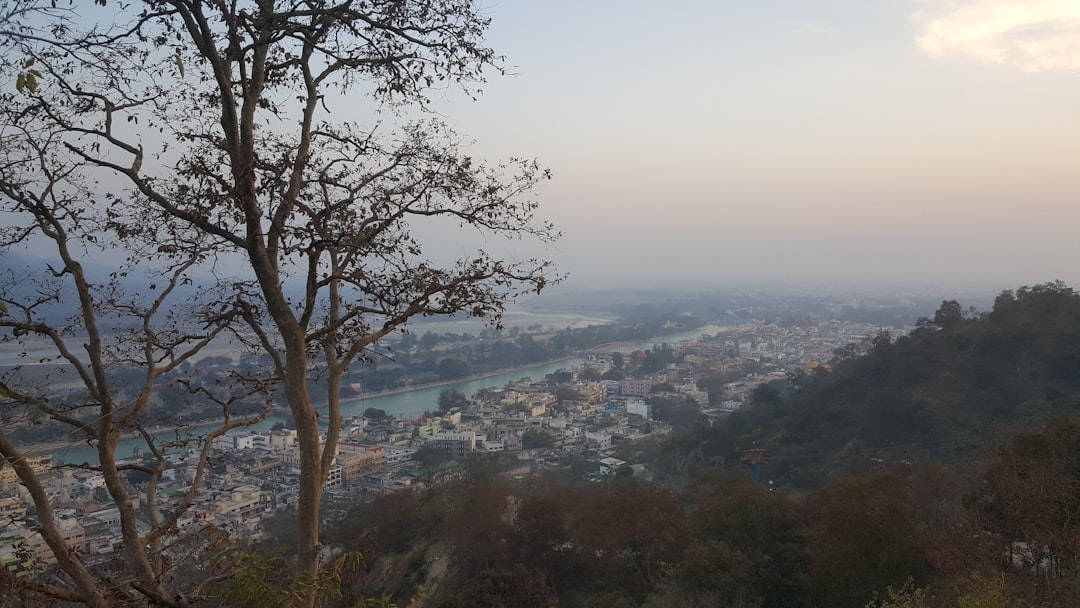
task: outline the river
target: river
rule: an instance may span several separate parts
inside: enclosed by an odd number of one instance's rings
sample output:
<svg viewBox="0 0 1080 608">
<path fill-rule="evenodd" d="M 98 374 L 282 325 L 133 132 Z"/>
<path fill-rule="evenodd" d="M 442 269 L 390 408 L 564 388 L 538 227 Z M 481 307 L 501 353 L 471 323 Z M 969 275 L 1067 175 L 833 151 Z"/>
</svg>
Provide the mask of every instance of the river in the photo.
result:
<svg viewBox="0 0 1080 608">
<path fill-rule="evenodd" d="M 391 394 L 345 399 L 342 404 L 342 414 L 347 417 L 360 415 L 368 408 L 381 409 L 396 417 L 414 418 L 426 412 L 437 409 L 437 400 L 440 392 L 449 389 L 471 396 L 486 388 L 500 388 L 512 381 L 527 377 L 537 380 L 552 372 L 580 364 L 583 360 L 579 358 L 546 363 L 479 378 Z M 82 441 L 52 453 L 54 462 L 79 463 L 97 461 L 96 449 Z M 135 447 L 146 447 L 142 439 L 129 439 L 120 441 L 117 453 L 120 457 L 129 457 Z M 268 430 L 278 422 L 285 422 L 289 417 L 281 415 L 272 415 L 248 428 L 252 430 Z M 175 436 L 171 431 L 156 436 L 163 441 L 172 440 Z"/>
<path fill-rule="evenodd" d="M 342 414 L 347 417 L 360 415 L 368 408 L 382 409 L 392 416 L 414 418 L 426 412 L 437 409 L 437 399 L 442 390 L 451 389 L 471 397 L 482 389 L 501 387 L 512 381 L 527 377 L 535 380 L 560 369 L 569 368 L 582 362 L 581 358 L 546 363 L 488 376 L 390 394 L 344 399 L 342 405 Z M 695 338 L 723 330 L 722 326 L 710 325 L 690 331 L 652 338 L 646 341 L 622 343 L 612 346 L 611 351 L 630 352 L 636 350 L 646 350 L 661 343 L 675 344 L 681 341 Z M 54 462 L 78 463 L 97 461 L 96 450 L 83 441 L 53 452 Z M 288 416 L 274 414 L 248 428 L 252 430 L 268 430 L 277 423 L 288 421 Z M 134 447 L 146 447 L 142 439 L 128 439 L 120 442 L 117 453 L 121 458 L 130 456 Z M 166 441 L 175 439 L 174 431 L 156 433 L 159 440 Z M 189 430 L 193 435 L 199 432 Z"/>
<path fill-rule="evenodd" d="M 674 346 L 680 342 L 701 338 L 706 335 L 714 335 L 725 330 L 726 326 L 710 324 L 688 331 L 658 336 L 639 342 L 621 342 L 611 346 L 611 351 L 628 353 L 639 350 L 645 351 L 655 346 L 666 344 Z"/>
</svg>

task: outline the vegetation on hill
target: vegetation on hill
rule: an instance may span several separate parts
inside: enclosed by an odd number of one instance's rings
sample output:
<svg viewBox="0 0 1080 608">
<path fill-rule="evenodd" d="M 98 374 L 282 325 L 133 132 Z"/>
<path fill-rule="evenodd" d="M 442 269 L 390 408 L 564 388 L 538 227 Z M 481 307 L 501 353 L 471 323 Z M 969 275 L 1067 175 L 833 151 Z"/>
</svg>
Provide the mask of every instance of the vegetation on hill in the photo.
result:
<svg viewBox="0 0 1080 608">
<path fill-rule="evenodd" d="M 401 605 L 423 589 L 433 607 L 627 607 L 848 608 L 1061 607 L 1078 605 L 1080 592 L 1075 565 L 1080 554 L 1080 537 L 1071 524 L 1080 502 L 1080 418 L 1057 418 L 1045 428 L 1020 435 L 980 466 L 975 484 L 961 484 L 955 470 L 941 465 L 920 467 L 882 466 L 844 475 L 815 491 L 797 497 L 718 469 L 701 470 L 687 483 L 669 486 L 618 477 L 598 483 L 581 483 L 552 473 L 517 482 L 482 474 L 436 488 L 392 493 L 353 510 L 329 535 L 367 557 L 367 573 L 342 590 L 347 601 L 390 594 Z"/>
<path fill-rule="evenodd" d="M 1073 524 L 1080 507 L 1080 418 L 1074 354 L 1080 342 L 1080 297 L 1060 282 L 1001 294 L 990 313 L 970 314 L 950 300 L 907 337 L 878 336 L 862 357 L 842 348 L 830 370 L 795 376 L 785 392 L 763 385 L 745 410 L 715 424 L 686 424 L 662 445 L 620 450 L 625 457 L 654 458 L 654 482 L 617 476 L 599 483 L 581 483 L 568 468 L 512 481 L 477 466 L 460 481 L 431 489 L 393 493 L 353 510 L 332 533 L 345 550 L 363 550 L 369 562 L 365 576 L 343 589 L 346 599 L 391 595 L 402 605 L 423 588 L 428 606 L 645 607 L 841 608 L 1060 607 L 1080 605 L 1080 537 Z M 738 458 L 755 442 L 768 449 L 761 476 L 779 483 L 751 483 Z"/>
<path fill-rule="evenodd" d="M 818 487 L 831 475 L 876 461 L 930 463 L 974 455 L 990 436 L 1008 434 L 1007 426 L 1037 424 L 1056 413 L 1075 411 L 1080 400 L 1080 296 L 1060 282 L 1002 292 L 989 313 L 963 312 L 957 301 L 945 301 L 932 318 L 920 319 L 914 332 L 894 339 L 885 332 L 874 338 L 864 356 L 853 356 L 857 348 L 840 349 L 830 368 L 795 374 L 784 394 L 769 387 L 758 388 L 752 403 L 722 422 L 673 440 L 665 463 L 667 472 L 686 473 L 719 458 L 735 464 L 745 449 L 761 447 L 769 452 L 768 477 L 777 483 L 807 489 Z"/>
</svg>

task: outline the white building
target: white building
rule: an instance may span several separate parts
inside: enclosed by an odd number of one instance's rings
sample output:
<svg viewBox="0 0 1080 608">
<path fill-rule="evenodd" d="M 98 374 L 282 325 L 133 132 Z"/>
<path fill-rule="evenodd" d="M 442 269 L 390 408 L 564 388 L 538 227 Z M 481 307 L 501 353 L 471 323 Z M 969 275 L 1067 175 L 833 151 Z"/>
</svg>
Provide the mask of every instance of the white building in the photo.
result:
<svg viewBox="0 0 1080 608">
<path fill-rule="evenodd" d="M 262 444 L 261 438 L 259 435 L 252 433 L 247 434 L 232 436 L 232 448 L 237 450 L 250 449 L 254 448 L 258 444 Z"/>
<path fill-rule="evenodd" d="M 413 455 L 417 451 L 413 448 L 411 448 L 392 446 L 384 446 L 385 464 L 390 465 L 411 460 Z"/>
<path fill-rule="evenodd" d="M 297 432 L 295 429 L 271 430 L 268 435 L 268 447 L 272 449 L 280 449 L 291 448 L 296 444 L 297 436 Z"/>
<path fill-rule="evenodd" d="M 626 408 L 627 414 L 631 414 L 640 416 L 646 419 L 650 419 L 650 407 L 644 400 L 636 399 L 631 399 L 626 402 Z"/>
<path fill-rule="evenodd" d="M 612 475 L 619 467 L 624 466 L 626 462 L 616 458 L 607 457 L 609 458 L 604 458 L 599 461 L 600 467 L 600 473 L 603 475 Z"/>
<path fill-rule="evenodd" d="M 88 490 L 93 490 L 96 488 L 105 488 L 105 481 L 103 475 L 99 474 L 95 474 L 82 480 L 81 485 Z"/>
<path fill-rule="evenodd" d="M 586 431 L 584 435 L 589 447 L 599 450 L 604 450 L 610 448 L 612 440 L 611 435 L 603 432 L 594 432 Z"/>
</svg>

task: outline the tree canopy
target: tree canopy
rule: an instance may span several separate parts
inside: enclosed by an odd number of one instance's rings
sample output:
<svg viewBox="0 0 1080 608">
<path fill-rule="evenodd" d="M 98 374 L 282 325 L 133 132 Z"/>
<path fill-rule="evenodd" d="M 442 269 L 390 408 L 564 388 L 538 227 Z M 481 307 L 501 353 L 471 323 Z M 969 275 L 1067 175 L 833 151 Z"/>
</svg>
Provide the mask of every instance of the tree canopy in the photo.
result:
<svg viewBox="0 0 1080 608">
<path fill-rule="evenodd" d="M 234 337 L 264 352 L 296 424 L 301 459 L 297 571 L 313 580 L 319 568 L 318 512 L 341 422 L 339 404 L 342 377 L 355 360 L 376 355 L 379 341 L 416 316 L 461 314 L 498 320 L 505 302 L 520 293 L 539 290 L 558 277 L 550 263 L 540 258 L 498 259 L 479 245 L 453 260 L 434 256 L 418 235 L 418 225 L 429 224 L 468 243 L 476 231 L 492 237 L 552 242 L 559 235 L 538 217 L 531 191 L 550 176 L 534 159 L 514 158 L 488 165 L 461 151 L 461 138 L 431 114 L 423 120 L 398 120 L 397 110 L 429 107 L 431 92 L 453 86 L 475 95 L 487 74 L 502 72 L 502 58 L 483 42 L 490 21 L 469 0 L 415 0 L 387 3 L 207 3 L 200 0 L 171 0 L 76 8 L 38 0 L 15 0 L 4 9 L 3 53 L 23 66 L 15 88 L 2 94 L 5 133 L 17 133 L 25 157 L 8 163 L 13 182 L 45 171 L 80 176 L 86 185 L 70 219 L 103 241 L 156 243 L 148 257 L 179 260 L 197 249 L 199 268 L 225 286 L 210 308 L 228 307 L 245 326 L 233 330 Z M 322 440 L 309 383 L 323 384 L 328 401 L 326 442 Z M 367 118 L 346 118 L 345 108 L 369 99 Z M 302 587 L 294 603 L 311 606 L 316 592 Z M 241 269 L 232 277 L 222 268 L 239 259 Z"/>
</svg>

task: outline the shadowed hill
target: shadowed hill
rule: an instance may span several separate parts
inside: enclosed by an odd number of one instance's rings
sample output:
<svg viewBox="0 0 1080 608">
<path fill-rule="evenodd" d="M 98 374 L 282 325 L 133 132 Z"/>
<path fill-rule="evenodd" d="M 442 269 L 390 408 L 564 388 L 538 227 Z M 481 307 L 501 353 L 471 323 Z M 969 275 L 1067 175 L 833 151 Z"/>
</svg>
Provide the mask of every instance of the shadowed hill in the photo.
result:
<svg viewBox="0 0 1080 608">
<path fill-rule="evenodd" d="M 756 446 L 768 449 L 769 463 L 763 478 L 800 487 L 816 487 L 835 473 L 876 463 L 949 460 L 976 449 L 999 427 L 1038 424 L 1053 413 L 1076 410 L 1080 404 L 1080 296 L 1060 282 L 1002 292 L 989 313 L 965 315 L 957 301 L 945 301 L 932 319 L 923 318 L 909 335 L 894 340 L 886 334 L 878 335 L 865 355 L 834 360 L 831 370 L 793 375 L 792 390 L 783 395 L 767 386 L 758 388 L 752 403 L 718 424 L 672 440 L 662 464 L 670 471 L 686 473 L 721 458 L 736 464 L 743 450 Z"/>
</svg>

